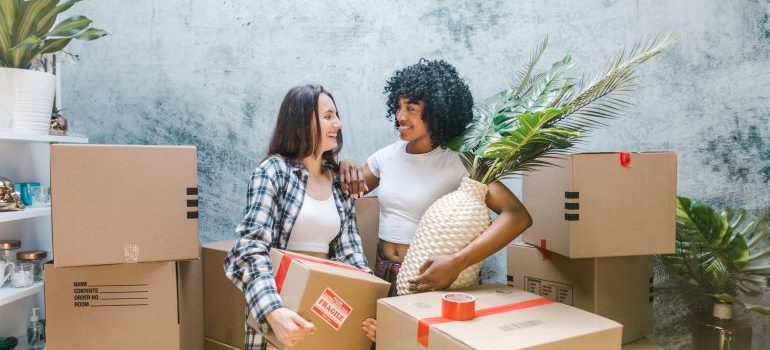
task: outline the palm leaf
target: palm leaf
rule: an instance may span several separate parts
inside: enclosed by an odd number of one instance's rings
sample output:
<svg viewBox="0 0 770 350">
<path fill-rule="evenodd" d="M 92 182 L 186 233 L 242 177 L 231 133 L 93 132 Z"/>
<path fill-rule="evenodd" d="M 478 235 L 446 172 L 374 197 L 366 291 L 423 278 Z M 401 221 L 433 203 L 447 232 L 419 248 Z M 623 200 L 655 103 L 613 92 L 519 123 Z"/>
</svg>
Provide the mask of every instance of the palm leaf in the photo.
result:
<svg viewBox="0 0 770 350">
<path fill-rule="evenodd" d="M 751 311 L 762 312 L 770 310 L 766 307 L 746 304 L 740 300 L 739 294 L 754 295 L 762 292 L 762 288 L 767 285 L 770 274 L 770 265 L 760 265 L 760 261 L 769 251 L 770 247 L 760 247 L 763 241 L 754 241 L 754 237 L 764 237 L 766 233 L 764 223 L 758 223 L 744 211 L 726 208 L 719 212 L 704 202 L 683 197 L 678 197 L 677 201 L 675 254 L 660 256 L 661 261 L 676 274 L 684 278 L 687 282 L 681 286 L 691 290 L 698 294 L 705 295 L 719 302 L 733 303 L 744 306 Z M 749 255 L 751 247 L 759 248 L 759 252 L 753 255 Z"/>
</svg>

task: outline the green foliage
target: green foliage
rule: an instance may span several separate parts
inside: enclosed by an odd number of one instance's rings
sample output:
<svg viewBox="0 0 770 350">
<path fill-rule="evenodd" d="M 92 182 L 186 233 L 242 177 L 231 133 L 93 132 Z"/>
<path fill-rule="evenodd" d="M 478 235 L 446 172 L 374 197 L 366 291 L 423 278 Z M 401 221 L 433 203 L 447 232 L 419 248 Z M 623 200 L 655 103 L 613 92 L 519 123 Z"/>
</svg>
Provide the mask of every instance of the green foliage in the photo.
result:
<svg viewBox="0 0 770 350">
<path fill-rule="evenodd" d="M 72 39 L 87 40 L 94 40 L 105 36 L 107 32 L 89 26 L 92 21 L 84 16 L 73 16 L 56 23 L 58 15 L 69 9 L 80 0 L 67 0 L 60 3 L 60 0 L 0 0 L 0 67 L 29 69 L 33 58 L 41 54 L 57 52 L 61 50 L 69 44 Z"/>
<path fill-rule="evenodd" d="M 770 314 L 770 307 L 746 304 L 739 295 L 760 295 L 769 282 L 770 270 L 767 260 L 770 255 L 770 246 L 767 241 L 770 230 L 766 222 L 755 219 L 742 210 L 738 211 L 730 208 L 718 212 L 703 201 L 693 201 L 684 197 L 678 197 L 676 221 L 676 249 L 675 254 L 660 256 L 662 262 L 674 273 L 683 278 L 683 284 L 677 288 L 688 294 L 709 298 L 716 302 L 731 303 L 743 306 L 747 309 L 765 314 Z"/>
<path fill-rule="evenodd" d="M 450 148 L 461 153 L 464 164 L 469 169 L 471 178 L 486 183 L 551 164 L 548 159 L 566 154 L 571 148 L 584 139 L 588 132 L 603 125 L 602 120 L 620 117 L 632 105 L 628 100 L 634 87 L 634 72 L 637 67 L 675 43 L 677 39 L 668 37 L 659 41 L 652 39 L 640 42 L 627 52 L 621 51 L 608 63 L 608 67 L 589 82 L 575 83 L 575 79 L 565 76 L 573 64 L 569 54 L 551 65 L 549 71 L 534 73 L 535 68 L 547 45 L 547 37 L 534 51 L 527 65 L 523 68 L 515 85 L 492 96 L 474 107 L 474 118 L 463 134 L 448 144 Z"/>
</svg>

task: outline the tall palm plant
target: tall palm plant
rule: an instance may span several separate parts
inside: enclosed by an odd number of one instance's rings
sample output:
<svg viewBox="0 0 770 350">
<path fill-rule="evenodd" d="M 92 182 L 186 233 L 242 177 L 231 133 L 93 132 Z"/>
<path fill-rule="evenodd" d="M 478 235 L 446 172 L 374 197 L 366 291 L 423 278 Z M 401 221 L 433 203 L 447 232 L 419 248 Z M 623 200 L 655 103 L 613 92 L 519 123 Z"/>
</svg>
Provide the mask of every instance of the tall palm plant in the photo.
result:
<svg viewBox="0 0 770 350">
<path fill-rule="evenodd" d="M 535 68 L 548 44 L 547 36 L 532 54 L 528 63 L 520 72 L 517 83 L 480 103 L 474 107 L 474 118 L 462 135 L 450 142 L 449 147 L 459 153 L 470 173 L 470 178 L 485 184 L 526 171 L 549 165 L 548 158 L 563 155 L 586 136 L 587 132 L 601 125 L 604 120 L 621 117 L 631 104 L 629 99 L 635 87 L 635 69 L 641 64 L 662 52 L 677 41 L 677 37 L 665 37 L 659 40 L 653 38 L 640 41 L 629 50 L 619 52 L 609 61 L 605 70 L 591 79 L 578 81 L 566 75 L 573 65 L 571 56 L 567 54 L 544 72 L 535 73 Z"/>
<path fill-rule="evenodd" d="M 678 197 L 676 221 L 676 249 L 674 254 L 659 256 L 669 271 L 683 278 L 684 283 L 673 288 L 691 296 L 709 298 L 715 303 L 738 304 L 749 310 L 770 315 L 770 306 L 751 305 L 742 300 L 741 295 L 760 295 L 770 281 L 770 265 L 767 260 L 770 256 L 770 247 L 767 243 L 770 231 L 767 223 L 753 218 L 744 211 L 727 208 L 718 212 L 706 203 L 684 197 Z"/>
</svg>

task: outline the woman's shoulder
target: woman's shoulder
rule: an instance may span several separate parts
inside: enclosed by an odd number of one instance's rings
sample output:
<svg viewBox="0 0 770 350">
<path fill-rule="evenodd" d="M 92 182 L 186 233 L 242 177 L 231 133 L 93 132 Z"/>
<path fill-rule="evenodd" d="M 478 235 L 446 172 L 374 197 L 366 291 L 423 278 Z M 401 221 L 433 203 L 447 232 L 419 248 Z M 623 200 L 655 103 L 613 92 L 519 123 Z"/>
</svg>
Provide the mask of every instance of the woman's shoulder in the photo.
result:
<svg viewBox="0 0 770 350">
<path fill-rule="evenodd" d="M 278 176 L 289 173 L 292 171 L 296 163 L 280 155 L 270 155 L 261 162 L 260 163 L 255 170 L 255 174 L 262 174 L 265 176 Z"/>
<path fill-rule="evenodd" d="M 402 140 L 398 140 L 379 149 L 371 157 L 388 158 L 392 157 L 401 153 L 405 153 L 406 145 L 408 143 Z"/>
</svg>

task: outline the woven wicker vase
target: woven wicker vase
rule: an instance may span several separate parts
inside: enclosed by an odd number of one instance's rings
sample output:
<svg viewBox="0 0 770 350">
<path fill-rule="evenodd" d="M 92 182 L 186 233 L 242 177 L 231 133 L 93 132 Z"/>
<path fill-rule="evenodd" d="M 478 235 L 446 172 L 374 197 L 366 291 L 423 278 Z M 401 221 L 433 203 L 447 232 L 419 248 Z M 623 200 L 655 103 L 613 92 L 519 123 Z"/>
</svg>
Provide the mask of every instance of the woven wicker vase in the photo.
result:
<svg viewBox="0 0 770 350">
<path fill-rule="evenodd" d="M 485 200 L 488 186 L 466 177 L 457 190 L 442 197 L 430 206 L 421 218 L 397 278 L 397 295 L 403 295 L 410 294 L 408 280 L 416 276 L 420 267 L 429 257 L 437 255 L 449 255 L 460 251 L 482 233 L 491 224 Z M 482 263 L 477 263 L 462 271 L 456 280 L 448 289 L 457 289 L 478 285 L 479 273 Z"/>
</svg>

